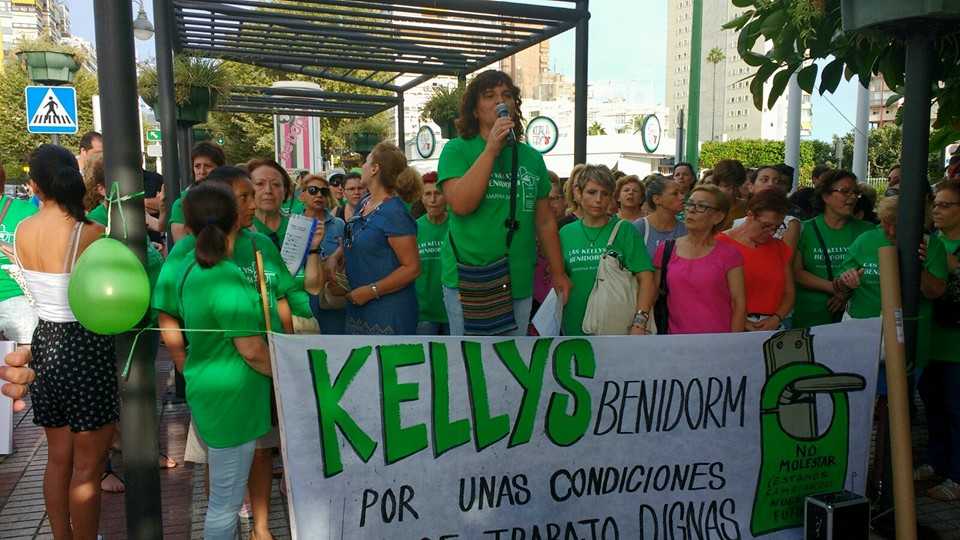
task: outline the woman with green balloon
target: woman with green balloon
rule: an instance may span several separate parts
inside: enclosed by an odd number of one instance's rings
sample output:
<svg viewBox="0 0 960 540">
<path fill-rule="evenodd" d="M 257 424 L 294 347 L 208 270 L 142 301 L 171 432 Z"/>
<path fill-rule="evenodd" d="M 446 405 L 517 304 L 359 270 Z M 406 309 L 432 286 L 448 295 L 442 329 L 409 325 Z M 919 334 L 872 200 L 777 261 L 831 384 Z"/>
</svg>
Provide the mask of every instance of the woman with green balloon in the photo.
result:
<svg viewBox="0 0 960 540">
<path fill-rule="evenodd" d="M 44 481 L 44 499 L 54 537 L 95 538 L 99 521 L 100 479 L 119 415 L 119 405 L 113 337 L 92 331 L 83 323 L 74 303 L 68 300 L 68 289 L 84 284 L 80 295 L 93 302 L 89 309 L 111 311 L 113 316 L 101 321 L 107 331 L 127 324 L 127 319 L 143 317 L 149 297 L 146 274 L 136 257 L 123 245 L 111 239 L 101 239 L 103 228 L 86 220 L 82 203 L 85 189 L 74 155 L 63 147 L 44 144 L 30 155 L 30 186 L 43 202 L 40 212 L 20 223 L 16 237 L 15 257 L 36 304 L 40 321 L 33 336 L 31 366 L 36 372 L 36 380 L 30 387 L 34 412 L 34 423 L 43 427 L 50 447 Z M 109 309 L 118 300 L 127 304 L 124 310 Z M 84 272 L 104 272 L 85 276 Z M 98 264 L 110 259 L 111 265 Z"/>
<path fill-rule="evenodd" d="M 200 436 L 208 445 L 210 492 L 204 530 L 204 538 L 233 538 L 255 452 L 257 439 L 271 431 L 270 407 L 271 373 L 269 352 L 263 335 L 263 314 L 257 294 L 231 256 L 238 243 L 238 206 L 234 194 L 226 187 L 208 182 L 189 190 L 183 204 L 186 225 L 195 233 L 196 243 L 193 253 L 178 280 L 178 308 L 190 346 L 189 359 L 179 363 L 187 383 L 187 401 Z"/>
</svg>

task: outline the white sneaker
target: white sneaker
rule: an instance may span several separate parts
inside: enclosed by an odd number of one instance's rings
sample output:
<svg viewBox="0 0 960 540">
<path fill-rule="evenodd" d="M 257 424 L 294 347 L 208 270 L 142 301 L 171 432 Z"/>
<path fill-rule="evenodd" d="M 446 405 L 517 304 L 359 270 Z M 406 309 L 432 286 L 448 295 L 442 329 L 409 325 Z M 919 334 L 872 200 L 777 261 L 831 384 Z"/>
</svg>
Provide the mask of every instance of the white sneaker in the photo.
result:
<svg viewBox="0 0 960 540">
<path fill-rule="evenodd" d="M 927 495 L 932 498 L 942 501 L 956 501 L 960 500 L 960 484 L 948 478 L 941 483 L 927 491 Z"/>
</svg>

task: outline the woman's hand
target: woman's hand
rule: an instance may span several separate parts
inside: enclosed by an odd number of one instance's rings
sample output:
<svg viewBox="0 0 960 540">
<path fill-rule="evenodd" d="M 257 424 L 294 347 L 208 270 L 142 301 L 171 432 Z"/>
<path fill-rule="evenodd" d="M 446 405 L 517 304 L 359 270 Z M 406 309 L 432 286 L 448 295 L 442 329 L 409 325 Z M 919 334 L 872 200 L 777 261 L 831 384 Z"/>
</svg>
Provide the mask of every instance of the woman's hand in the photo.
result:
<svg viewBox="0 0 960 540">
<path fill-rule="evenodd" d="M 640 323 L 634 322 L 631 326 L 629 331 L 629 335 L 649 335 L 647 330 L 646 325 L 641 325 Z"/>
<path fill-rule="evenodd" d="M 324 237 L 325 231 L 325 225 L 322 219 L 317 219 L 317 224 L 314 230 L 313 236 L 311 237 L 310 248 L 312 250 L 318 249 L 322 243 Z"/>
<path fill-rule="evenodd" d="M 857 289 L 860 285 L 860 279 L 864 273 L 864 268 L 852 269 L 846 271 L 841 275 L 840 279 L 843 285 L 850 289 Z"/>
<path fill-rule="evenodd" d="M 499 154 L 506 144 L 507 138 L 515 125 L 512 119 L 508 117 L 499 117 L 493 125 L 487 138 L 486 145 L 486 150 L 490 152 L 495 156 Z"/>
<path fill-rule="evenodd" d="M 14 412 L 20 412 L 26 408 L 26 403 L 22 400 L 28 393 L 28 385 L 35 381 L 36 373 L 27 365 L 32 358 L 29 346 L 20 346 L 15 351 L 6 355 L 5 360 L 6 366 L 0 366 L 0 381 L 5 381 L 0 390 L 4 395 L 14 400 L 13 406 Z"/>
<path fill-rule="evenodd" d="M 371 286 L 367 285 L 353 289 L 346 296 L 347 300 L 358 306 L 362 306 L 368 303 L 376 297 L 376 295 Z"/>
<path fill-rule="evenodd" d="M 828 310 L 833 313 L 841 312 L 845 310 L 848 299 L 846 295 L 840 294 L 835 294 L 828 300 L 827 305 Z"/>
<path fill-rule="evenodd" d="M 747 331 L 772 331 L 778 329 L 782 321 L 777 316 L 771 316 L 755 322 L 747 321 L 745 326 Z"/>
</svg>

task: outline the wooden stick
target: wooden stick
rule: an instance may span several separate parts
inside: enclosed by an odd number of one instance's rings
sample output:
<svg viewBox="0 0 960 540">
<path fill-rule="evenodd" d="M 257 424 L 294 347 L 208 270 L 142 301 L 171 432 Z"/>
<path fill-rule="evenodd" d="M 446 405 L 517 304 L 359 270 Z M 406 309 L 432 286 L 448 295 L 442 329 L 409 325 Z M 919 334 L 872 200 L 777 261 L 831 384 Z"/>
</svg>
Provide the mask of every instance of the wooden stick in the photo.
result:
<svg viewBox="0 0 960 540">
<path fill-rule="evenodd" d="M 265 328 L 268 333 L 272 331 L 270 312 L 269 294 L 268 294 L 262 255 L 260 251 L 255 251 L 255 262 L 259 292 L 264 313 L 265 324 Z"/>
<path fill-rule="evenodd" d="M 894 501 L 897 540 L 916 540 L 917 536 L 912 456 L 912 446 L 908 398 L 907 378 L 903 332 L 900 281 L 897 252 L 895 246 L 879 247 L 879 262 L 884 346 L 886 355 L 885 364 L 888 393 L 888 401 Z"/>
</svg>

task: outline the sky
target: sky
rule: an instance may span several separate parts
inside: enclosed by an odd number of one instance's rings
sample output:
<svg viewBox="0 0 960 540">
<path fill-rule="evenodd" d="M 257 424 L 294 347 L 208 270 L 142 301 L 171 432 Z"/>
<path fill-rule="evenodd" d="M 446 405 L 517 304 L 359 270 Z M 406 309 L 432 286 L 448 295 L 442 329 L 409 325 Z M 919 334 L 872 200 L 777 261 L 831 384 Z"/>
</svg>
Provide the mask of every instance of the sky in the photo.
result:
<svg viewBox="0 0 960 540">
<path fill-rule="evenodd" d="M 676 0 L 594 0 L 590 5 L 591 14 L 588 52 L 589 81 L 639 81 L 654 89 L 654 99 L 663 102 L 665 89 L 666 23 L 667 2 Z M 842 135 L 851 131 L 856 107 L 856 92 L 854 83 L 843 80 L 835 93 L 821 97 L 816 91 L 812 97 L 813 131 L 811 138 L 831 142 L 833 135 Z M 571 30 L 551 39 L 551 67 L 572 79 L 574 71 L 575 32 Z M 65 0 L 71 12 L 73 33 L 95 43 L 93 10 L 93 0 Z M 154 41 L 136 41 L 137 57 L 140 62 L 155 57 Z M 144 0 L 144 8 L 153 23 L 152 0 Z M 131 5 L 132 17 L 136 15 L 138 6 L 135 0 Z"/>
</svg>

